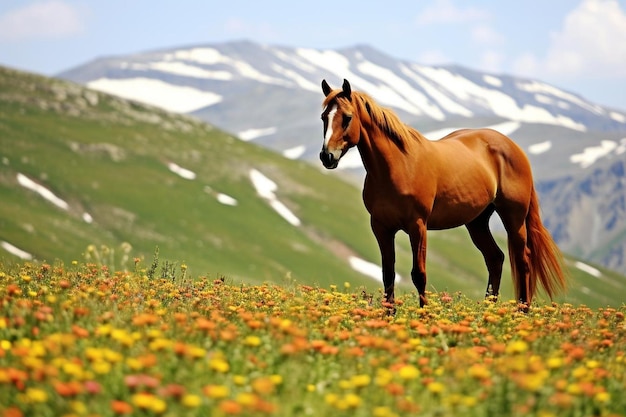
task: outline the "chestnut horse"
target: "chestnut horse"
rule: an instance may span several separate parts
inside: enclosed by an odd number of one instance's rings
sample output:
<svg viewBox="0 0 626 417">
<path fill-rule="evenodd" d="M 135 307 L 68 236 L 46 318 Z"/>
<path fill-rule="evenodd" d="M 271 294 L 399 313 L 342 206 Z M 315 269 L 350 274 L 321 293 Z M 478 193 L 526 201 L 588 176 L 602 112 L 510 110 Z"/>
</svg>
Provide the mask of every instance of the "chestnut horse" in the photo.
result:
<svg viewBox="0 0 626 417">
<path fill-rule="evenodd" d="M 437 141 L 429 141 L 416 130 L 402 123 L 393 112 L 378 105 L 365 93 L 353 91 L 346 79 L 341 89 L 332 89 L 324 79 L 321 89 L 326 97 L 323 104 L 324 143 L 319 157 L 325 168 L 333 170 L 350 147 L 357 146 L 366 172 L 363 191 L 364 204 L 371 216 L 371 227 L 381 251 L 382 275 L 386 301 L 393 304 L 395 276 L 395 235 L 400 229 L 408 234 L 413 254 L 412 280 L 419 294 L 421 307 L 426 304 L 426 257 L 427 229 L 438 230 L 465 225 L 473 242 L 483 255 L 488 271 L 487 297 L 498 296 L 505 255 L 496 244 L 489 228 L 489 220 L 494 211 L 500 216 L 507 233 L 509 254 L 516 296 L 525 311 L 536 293 L 538 280 L 550 297 L 565 288 L 561 253 L 541 221 L 529 160 L 519 146 L 506 136 L 492 129 L 465 129 L 456 131 Z"/>
</svg>

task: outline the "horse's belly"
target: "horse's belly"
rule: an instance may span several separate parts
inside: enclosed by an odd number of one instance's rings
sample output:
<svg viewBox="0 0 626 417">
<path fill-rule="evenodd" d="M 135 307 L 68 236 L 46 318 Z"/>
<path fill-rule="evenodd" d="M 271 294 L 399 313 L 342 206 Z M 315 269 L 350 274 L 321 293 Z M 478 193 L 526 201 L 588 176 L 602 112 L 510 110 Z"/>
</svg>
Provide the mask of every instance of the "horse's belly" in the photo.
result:
<svg viewBox="0 0 626 417">
<path fill-rule="evenodd" d="M 427 224 L 428 229 L 433 230 L 449 229 L 461 226 L 467 224 L 477 217 L 484 210 L 484 206 L 481 210 L 457 212 L 452 212 L 445 215 L 438 215 L 437 213 L 433 213 L 428 219 Z"/>
<path fill-rule="evenodd" d="M 480 215 L 489 205 L 494 200 L 488 196 L 483 197 L 475 201 L 470 202 L 450 201 L 435 201 L 432 211 L 427 221 L 428 229 L 435 230 L 454 228 L 464 225 L 470 222 Z"/>
</svg>

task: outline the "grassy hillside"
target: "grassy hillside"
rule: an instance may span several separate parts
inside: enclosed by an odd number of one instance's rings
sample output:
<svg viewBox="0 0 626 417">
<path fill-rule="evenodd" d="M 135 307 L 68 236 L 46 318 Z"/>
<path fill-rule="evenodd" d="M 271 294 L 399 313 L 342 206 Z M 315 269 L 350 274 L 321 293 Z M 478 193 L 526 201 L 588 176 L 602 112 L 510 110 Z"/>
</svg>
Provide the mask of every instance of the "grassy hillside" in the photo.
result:
<svg viewBox="0 0 626 417">
<path fill-rule="evenodd" d="M 0 68 L 0 241 L 21 249 L 39 260 L 68 262 L 85 256 L 120 268 L 131 268 L 135 256 L 149 263 L 157 246 L 160 257 L 178 265 L 187 263 L 191 275 L 223 275 L 237 282 L 280 281 L 289 277 L 301 283 L 325 285 L 332 283 L 379 288 L 379 283 L 352 269 L 347 258 L 354 255 L 378 264 L 379 255 L 358 188 L 305 163 L 291 161 L 198 121 L 97 93 L 69 83 Z M 473 248 L 464 229 L 431 233 L 429 244 L 429 289 L 440 291 L 462 291 L 472 297 L 480 297 L 487 282 L 481 255 Z M 626 286 L 622 277 L 603 271 L 601 280 L 574 268 L 572 289 L 564 300 L 592 305 L 619 305 Z M 291 225 L 271 208 L 267 200 L 260 197 L 249 178 L 254 168 L 277 184 L 276 197 L 302 221 L 300 226 Z M 67 204 L 67 208 L 60 208 L 19 182 L 20 175 L 41 185 Z M 399 238 L 398 271 L 407 281 L 411 265 L 407 240 Z M 171 171 L 171 163 L 190 171 L 195 177 L 189 180 Z M 220 192 L 237 200 L 236 207 L 220 203 L 216 197 Z M 503 279 L 504 297 L 511 297 L 508 268 Z M 0 249 L 0 257 L 9 261 L 16 258 L 4 249 Z"/>
</svg>

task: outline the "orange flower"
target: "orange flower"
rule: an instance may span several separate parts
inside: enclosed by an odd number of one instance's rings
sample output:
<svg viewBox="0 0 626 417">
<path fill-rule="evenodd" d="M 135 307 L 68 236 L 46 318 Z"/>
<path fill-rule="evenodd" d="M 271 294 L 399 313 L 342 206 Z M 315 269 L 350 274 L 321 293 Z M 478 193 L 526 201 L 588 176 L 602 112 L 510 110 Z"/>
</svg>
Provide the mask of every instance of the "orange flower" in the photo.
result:
<svg viewBox="0 0 626 417">
<path fill-rule="evenodd" d="M 67 397 L 75 396 L 79 394 L 83 391 L 83 387 L 80 383 L 76 381 L 72 381 L 66 382 L 57 381 L 53 384 L 55 390 L 60 396 Z"/>
<path fill-rule="evenodd" d="M 116 414 L 132 414 L 133 412 L 133 406 L 128 403 L 123 401 L 117 400 L 113 400 L 111 403 L 111 407 L 112 411 Z"/>
<path fill-rule="evenodd" d="M 233 400 L 225 400 L 220 403 L 219 407 L 222 412 L 229 415 L 235 415 L 240 414 L 243 410 L 242 406 L 237 402 Z"/>
</svg>

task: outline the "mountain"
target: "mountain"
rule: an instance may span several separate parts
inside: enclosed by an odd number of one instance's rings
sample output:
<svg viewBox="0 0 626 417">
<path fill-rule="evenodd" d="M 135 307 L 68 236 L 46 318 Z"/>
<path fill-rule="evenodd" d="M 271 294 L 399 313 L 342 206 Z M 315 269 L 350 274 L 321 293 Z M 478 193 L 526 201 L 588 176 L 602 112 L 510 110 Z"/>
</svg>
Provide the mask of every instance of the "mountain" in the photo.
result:
<svg viewBox="0 0 626 417">
<path fill-rule="evenodd" d="M 626 147 L 626 112 L 593 103 L 576 94 L 537 80 L 498 74 L 490 74 L 457 66 L 428 66 L 395 58 L 373 48 L 362 45 L 336 50 L 324 50 L 263 45 L 245 41 L 166 49 L 124 56 L 101 58 L 58 75 L 63 78 L 86 85 L 94 89 L 154 105 L 172 111 L 189 114 L 216 125 L 246 141 L 252 141 L 290 158 L 306 160 L 318 165 L 317 157 L 321 144 L 321 125 L 319 118 L 321 98 L 320 81 L 325 78 L 334 86 L 339 86 L 343 78 L 349 79 L 354 89 L 366 91 L 382 104 L 394 109 L 405 122 L 415 127 L 432 140 L 460 127 L 491 127 L 509 135 L 525 149 L 530 157 L 543 206 L 543 215 L 562 248 L 622 272 L 626 272 L 623 237 L 626 232 L 626 211 L 620 206 L 592 214 L 602 220 L 590 222 L 587 213 L 609 201 L 624 199 L 624 189 L 607 185 L 588 188 L 588 184 L 605 177 L 595 171 L 611 172 L 610 165 L 624 160 Z M 358 183 L 362 180 L 363 170 L 357 151 L 350 151 L 340 165 L 339 175 Z M 620 182 L 624 176 L 610 174 L 612 181 Z M 590 241 L 589 234 L 598 237 Z"/>
</svg>

